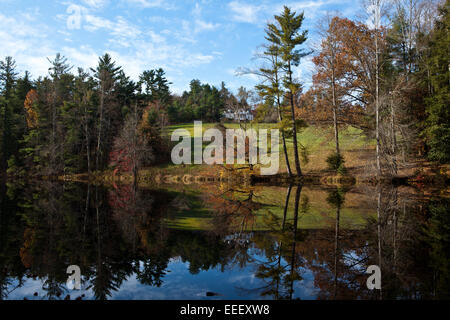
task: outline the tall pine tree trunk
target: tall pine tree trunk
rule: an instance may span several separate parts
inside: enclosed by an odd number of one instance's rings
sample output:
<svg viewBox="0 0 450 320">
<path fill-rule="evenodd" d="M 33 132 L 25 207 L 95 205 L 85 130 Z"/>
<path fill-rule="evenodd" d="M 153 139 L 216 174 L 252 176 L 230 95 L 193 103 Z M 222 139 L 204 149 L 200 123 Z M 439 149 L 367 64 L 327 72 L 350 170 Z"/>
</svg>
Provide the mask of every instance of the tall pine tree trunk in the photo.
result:
<svg viewBox="0 0 450 320">
<path fill-rule="evenodd" d="M 88 175 L 92 174 L 91 173 L 91 168 L 90 151 L 90 147 L 89 130 L 87 120 L 86 118 L 85 121 L 85 137 L 86 147 L 87 159 Z"/>
<path fill-rule="evenodd" d="M 137 128 L 138 117 L 137 110 L 137 100 L 135 103 L 134 109 L 133 130 L 133 180 L 133 184 L 136 188 L 138 181 L 138 165 L 137 146 L 138 142 L 137 141 L 137 133 L 138 135 Z"/>
<path fill-rule="evenodd" d="M 282 134 L 283 150 L 287 169 L 289 177 L 292 177 L 292 170 L 290 164 L 287 148 L 286 141 L 285 133 L 282 129 Z M 279 90 L 279 80 L 280 82 L 279 76 L 278 55 L 279 54 L 274 54 L 273 57 L 273 62 L 275 79 L 275 83 L 277 87 L 277 90 Z M 280 94 L 278 91 L 276 95 L 277 101 L 277 105 L 279 122 L 281 123 L 283 120 L 283 118 L 281 110 L 281 103 Z"/>
<path fill-rule="evenodd" d="M 282 131 L 282 136 L 283 148 L 285 159 L 286 164 L 289 177 L 292 177 L 292 170 L 290 164 L 287 148 L 285 134 L 283 129 Z M 278 117 L 280 122 L 282 122 L 283 118 L 281 112 L 281 107 L 280 98 L 278 94 L 277 98 L 278 110 Z"/>
<path fill-rule="evenodd" d="M 380 176 L 382 175 L 381 164 L 380 129 L 380 120 L 379 89 L 379 41 L 378 37 L 379 23 L 380 8 L 380 4 L 379 0 L 376 1 L 375 24 L 375 39 L 376 61 L 376 94 L 375 98 L 376 124 L 376 157 L 377 175 Z"/>
<path fill-rule="evenodd" d="M 397 153 L 397 142 L 395 130 L 395 112 L 393 102 L 391 105 L 391 121 L 390 126 L 391 124 L 391 129 L 392 151 L 391 149 L 392 153 L 393 171 L 396 176 L 398 172 L 397 159 L 396 160 Z"/>
<path fill-rule="evenodd" d="M 97 135 L 97 139 L 96 158 L 96 171 L 100 170 L 99 169 L 99 159 L 101 140 L 102 130 L 103 118 L 104 98 L 104 89 L 102 86 L 101 90 L 100 107 L 99 123 L 99 127 Z"/>
<path fill-rule="evenodd" d="M 52 116 L 51 114 L 52 120 L 52 125 L 51 142 L 50 163 L 51 172 L 53 173 L 55 169 L 56 159 L 56 108 L 56 101 L 55 103 L 56 97 L 56 92 L 54 92 L 53 95 L 53 99 L 51 105 L 52 110 L 51 108 Z"/>
<path fill-rule="evenodd" d="M 8 165 L 8 159 L 10 155 L 9 145 L 7 144 L 11 142 L 10 132 L 11 134 L 10 119 L 8 101 L 8 97 L 3 108 L 0 108 L 0 111 L 2 111 L 4 119 L 3 123 L 2 146 L 2 157 L 1 164 L 3 170 L 4 168 L 4 172 L 6 172 Z"/>
<path fill-rule="evenodd" d="M 297 131 L 295 117 L 294 98 L 294 94 L 291 87 L 290 89 L 289 87 L 290 104 L 291 110 L 291 115 L 293 123 L 292 125 L 293 131 L 294 156 L 295 164 L 296 168 L 297 176 L 302 176 L 302 172 L 300 162 L 299 154 L 298 150 Z M 292 84 L 292 73 L 291 64 L 289 60 L 288 67 L 289 83 Z"/>
</svg>

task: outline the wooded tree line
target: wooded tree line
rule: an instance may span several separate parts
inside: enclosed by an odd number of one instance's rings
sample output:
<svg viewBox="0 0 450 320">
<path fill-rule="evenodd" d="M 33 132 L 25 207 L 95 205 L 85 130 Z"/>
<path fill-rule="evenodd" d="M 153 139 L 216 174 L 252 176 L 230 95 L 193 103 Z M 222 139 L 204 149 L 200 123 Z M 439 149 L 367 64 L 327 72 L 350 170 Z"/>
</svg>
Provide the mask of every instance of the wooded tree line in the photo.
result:
<svg viewBox="0 0 450 320">
<path fill-rule="evenodd" d="M 207 122 L 216 122 L 220 121 L 225 105 L 226 100 L 230 97 L 230 93 L 223 82 L 220 90 L 215 87 L 208 84 L 203 84 L 198 80 L 192 80 L 189 87 L 189 91 L 185 91 L 181 96 L 175 96 L 173 102 L 168 109 L 169 118 L 172 123 L 182 123 L 191 122 L 195 120 L 201 120 Z"/>
<path fill-rule="evenodd" d="M 376 140 L 376 158 L 378 174 L 384 173 L 397 174 L 399 157 L 404 160 L 409 153 L 421 157 L 426 151 L 431 160 L 448 162 L 450 154 L 448 147 L 449 135 L 448 95 L 449 75 L 448 29 L 449 23 L 449 2 L 438 7 L 439 2 L 423 0 L 396 0 L 391 7 L 379 0 L 372 0 L 371 4 L 374 12 L 373 26 L 339 17 L 327 17 L 321 32 L 323 37 L 319 53 L 314 59 L 316 70 L 313 79 L 314 86 L 306 95 L 307 105 L 311 108 L 316 108 L 322 112 L 322 120 L 326 120 L 330 114 L 335 127 L 336 147 L 336 154 L 340 155 L 338 139 L 338 123 L 354 124 L 362 128 Z M 444 44 L 445 50 L 440 48 Z"/>
<path fill-rule="evenodd" d="M 0 100 L 2 119 L 0 129 L 1 148 L 0 152 L 2 172 L 9 170 L 15 174 L 25 169 L 44 174 L 54 174 L 80 172 L 89 172 L 103 169 L 110 163 L 119 165 L 119 168 L 135 170 L 139 161 L 144 160 L 148 163 L 155 159 L 162 147 L 160 133 L 162 127 L 167 121 L 167 116 L 164 112 L 172 100 L 168 82 L 162 69 L 144 71 L 137 82 L 132 81 L 108 54 L 100 57 L 96 68 L 89 70 L 78 68 L 75 73 L 64 57 L 59 54 L 50 62 L 49 75 L 33 81 L 27 71 L 23 77 L 18 77 L 15 62 L 12 57 L 7 57 L 0 64 L 1 95 Z"/>
<path fill-rule="evenodd" d="M 132 81 L 112 59 L 108 53 L 100 57 L 97 66 L 89 70 L 77 69 L 75 73 L 64 56 L 57 54 L 54 60 L 50 60 L 49 75 L 33 81 L 27 71 L 23 77 L 18 77 L 15 62 L 12 57 L 7 57 L 0 64 L 1 95 L 0 100 L 2 119 L 0 130 L 1 147 L 0 154 L 2 171 L 7 169 L 14 174 L 21 172 L 48 174 L 87 172 L 104 169 L 109 163 L 120 158 L 119 154 L 130 153 L 130 143 L 135 146 L 133 153 L 141 158 L 144 150 L 157 154 L 158 141 L 142 138 L 150 135 L 150 128 L 159 129 L 164 117 L 160 111 L 171 99 L 168 82 L 162 69 L 144 71 L 137 82 Z M 150 117 L 155 112 L 158 117 Z M 126 159 L 134 163 L 136 159 Z"/>
<path fill-rule="evenodd" d="M 253 106 L 252 92 L 241 86 L 234 95 L 222 81 L 219 88 L 206 84 L 202 84 L 200 80 L 195 79 L 190 82 L 189 91 L 185 91 L 180 95 L 172 95 L 172 102 L 167 109 L 170 124 L 181 123 L 187 123 L 196 120 L 200 120 L 206 122 L 218 122 L 224 119 L 224 113 L 228 111 L 234 113 L 247 110 L 251 110 Z"/>
<path fill-rule="evenodd" d="M 293 174 L 289 162 L 285 140 L 292 135 L 294 142 L 294 157 L 296 173 L 301 176 L 299 156 L 302 141 L 296 141 L 296 132 L 307 123 L 334 124 L 336 153 L 329 158 L 334 170 L 342 169 L 344 160 L 339 149 L 339 128 L 344 124 L 364 129 L 366 135 L 375 139 L 377 174 L 397 174 L 399 161 L 411 155 L 418 157 L 427 155 L 430 160 L 445 163 L 450 162 L 449 89 L 450 80 L 449 23 L 449 1 L 417 0 L 397 0 L 389 2 L 380 0 L 371 0 L 366 3 L 367 14 L 363 22 L 337 16 L 327 15 L 320 23 L 318 29 L 321 40 L 318 47 L 308 53 L 304 45 L 309 33 L 302 29 L 303 13 L 298 14 L 285 7 L 283 13 L 275 18 L 275 23 L 269 23 L 266 28 L 266 42 L 256 57 L 261 63 L 261 68 L 245 71 L 257 75 L 262 79 L 257 89 L 263 101 L 260 109 L 270 112 L 277 111 L 279 125 L 282 130 L 285 157 L 289 174 Z M 300 82 L 293 74 L 293 67 L 298 66 L 302 58 L 314 52 L 314 65 L 313 84 L 305 93 Z"/>
<path fill-rule="evenodd" d="M 220 90 L 208 84 L 203 84 L 198 80 L 191 81 L 190 90 L 179 96 L 171 94 L 168 81 L 163 69 L 147 70 L 140 75 L 137 83 L 129 78 L 120 66 L 116 65 L 109 54 L 100 57 L 97 66 L 89 70 L 78 69 L 74 70 L 65 57 L 59 54 L 50 61 L 49 75 L 32 80 L 28 72 L 19 77 L 14 59 L 8 56 L 0 64 L 0 100 L 1 112 L 0 137 L 1 147 L 0 154 L 2 171 L 14 174 L 34 171 L 44 174 L 78 173 L 100 171 L 111 165 L 121 171 L 136 172 L 139 166 L 167 160 L 168 146 L 161 135 L 164 126 L 170 123 L 189 122 L 195 120 L 214 122 L 220 121 L 225 107 L 247 100 L 237 99 L 222 82 Z"/>
</svg>

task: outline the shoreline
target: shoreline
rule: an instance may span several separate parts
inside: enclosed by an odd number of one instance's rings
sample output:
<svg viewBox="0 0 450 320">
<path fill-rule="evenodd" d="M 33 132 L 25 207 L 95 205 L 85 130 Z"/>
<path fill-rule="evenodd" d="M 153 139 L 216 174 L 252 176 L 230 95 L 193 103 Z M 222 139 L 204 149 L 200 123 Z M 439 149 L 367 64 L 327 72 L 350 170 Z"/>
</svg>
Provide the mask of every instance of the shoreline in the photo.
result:
<svg viewBox="0 0 450 320">
<path fill-rule="evenodd" d="M 303 185 L 319 185 L 327 187 L 349 187 L 357 185 L 378 185 L 410 186 L 420 189 L 442 189 L 445 196 L 450 196 L 450 191 L 448 187 L 450 183 L 450 179 L 447 173 L 428 171 L 426 175 L 420 174 L 413 176 L 383 176 L 379 178 L 375 176 L 347 175 L 340 175 L 330 172 L 318 172 L 308 173 L 300 177 L 296 176 L 290 177 L 285 173 L 269 176 L 261 176 L 245 167 L 241 170 L 231 171 L 215 166 L 196 166 L 185 167 L 179 166 L 155 167 L 145 168 L 139 171 L 137 185 L 144 186 L 175 184 L 182 184 L 189 185 L 214 183 L 239 184 L 258 186 L 285 186 L 302 184 Z M 109 185 L 135 184 L 132 173 L 115 173 L 109 169 L 101 172 L 47 176 L 31 176 L 33 180 L 56 181 L 75 182 Z M 7 177 L 5 181 L 29 180 L 13 177 Z"/>
</svg>

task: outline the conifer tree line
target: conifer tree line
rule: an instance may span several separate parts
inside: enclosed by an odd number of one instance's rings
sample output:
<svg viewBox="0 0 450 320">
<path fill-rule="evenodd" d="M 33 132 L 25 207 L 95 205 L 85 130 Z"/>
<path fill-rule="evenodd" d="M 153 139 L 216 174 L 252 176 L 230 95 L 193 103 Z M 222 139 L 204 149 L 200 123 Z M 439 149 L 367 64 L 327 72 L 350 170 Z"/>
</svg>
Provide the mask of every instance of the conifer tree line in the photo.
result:
<svg viewBox="0 0 450 320">
<path fill-rule="evenodd" d="M 179 96 L 170 93 L 170 84 L 163 69 L 147 70 L 142 72 L 137 82 L 131 80 L 109 54 L 101 56 L 96 67 L 86 70 L 81 68 L 75 69 L 64 56 L 58 53 L 54 59 L 49 59 L 49 75 L 32 80 L 29 71 L 19 77 L 15 60 L 11 57 L 6 57 L 0 64 L 0 99 L 1 113 L 0 136 L 1 147 L 0 154 L 2 172 L 14 174 L 36 173 L 46 175 L 80 173 L 99 171 L 113 165 L 124 171 L 136 171 L 139 165 L 148 165 L 167 160 L 168 148 L 166 141 L 161 137 L 163 127 L 168 124 L 200 120 L 212 122 L 219 121 L 228 100 L 236 99 L 222 82 L 220 89 L 193 79 L 190 85 L 190 90 Z"/>
<path fill-rule="evenodd" d="M 114 142 L 127 121 L 134 116 L 141 116 L 145 108 L 157 108 L 149 102 L 161 101 L 165 103 L 170 95 L 163 69 L 147 71 L 141 75 L 139 82 L 135 83 L 124 72 L 121 67 L 116 65 L 109 54 L 100 57 L 97 66 L 89 70 L 78 69 L 74 70 L 65 57 L 58 53 L 54 59 L 49 59 L 50 68 L 47 76 L 32 80 L 28 72 L 22 77 L 18 76 L 15 62 L 12 57 L 8 57 L 0 64 L 1 84 L 1 111 L 2 115 L 1 138 L 2 146 L 0 154 L 2 170 L 16 171 L 21 169 L 32 172 L 48 175 L 101 170 L 106 167 L 113 151 Z"/>
</svg>

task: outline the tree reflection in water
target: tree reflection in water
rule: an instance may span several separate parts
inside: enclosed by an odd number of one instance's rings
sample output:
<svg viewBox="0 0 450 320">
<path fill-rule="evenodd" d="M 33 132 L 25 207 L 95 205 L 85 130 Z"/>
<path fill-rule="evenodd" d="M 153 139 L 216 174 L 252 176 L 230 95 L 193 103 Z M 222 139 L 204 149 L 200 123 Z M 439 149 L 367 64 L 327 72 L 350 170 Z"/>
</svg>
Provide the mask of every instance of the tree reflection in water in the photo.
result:
<svg viewBox="0 0 450 320">
<path fill-rule="evenodd" d="M 96 299 L 112 299 L 131 278 L 141 285 L 165 290 L 164 284 L 172 276 L 171 263 L 187 263 L 191 277 L 213 271 L 252 275 L 256 281 L 235 283 L 233 289 L 242 296 L 276 299 L 300 299 L 304 290 L 313 290 L 309 297 L 321 299 L 433 299 L 449 297 L 450 240 L 449 235 L 448 198 L 431 200 L 405 195 L 401 189 L 391 186 L 379 186 L 374 189 L 352 191 L 333 188 L 311 191 L 310 187 L 292 186 L 284 189 L 265 187 L 200 187 L 196 194 L 174 189 L 162 190 L 139 189 L 136 185 L 117 186 L 113 188 L 67 183 L 40 182 L 34 185 L 0 185 L 0 298 L 8 299 L 21 289 L 27 281 L 40 280 L 39 299 L 65 299 L 70 293 L 66 287 L 67 265 L 78 264 L 82 271 L 82 285 Z M 205 225 L 192 229 L 171 227 L 169 222 L 195 210 L 194 206 L 209 210 Z M 379 265 L 382 271 L 382 292 L 366 289 L 367 267 L 372 264 Z M 364 206 L 372 210 L 363 224 L 354 227 L 354 213 Z M 356 197 L 366 195 L 364 201 L 354 202 Z M 268 201 L 267 194 L 277 195 Z M 180 281 L 180 288 L 188 284 Z"/>
<path fill-rule="evenodd" d="M 257 241 L 258 244 L 262 244 L 265 250 L 265 260 L 257 263 L 256 277 L 264 280 L 265 285 L 254 290 L 260 291 L 261 296 L 268 296 L 277 299 L 292 299 L 294 292 L 294 282 L 302 280 L 299 263 L 301 257 L 297 254 L 296 247 L 298 241 L 303 241 L 302 236 L 298 231 L 299 206 L 301 215 L 307 213 L 308 203 L 308 199 L 304 198 L 300 205 L 300 199 L 302 186 L 297 186 L 295 195 L 294 214 L 292 221 L 287 219 L 288 209 L 292 186 L 288 186 L 285 204 L 281 221 L 279 217 L 269 211 L 265 217 L 263 222 L 269 231 L 268 234 L 263 237 L 269 241 Z"/>
</svg>

